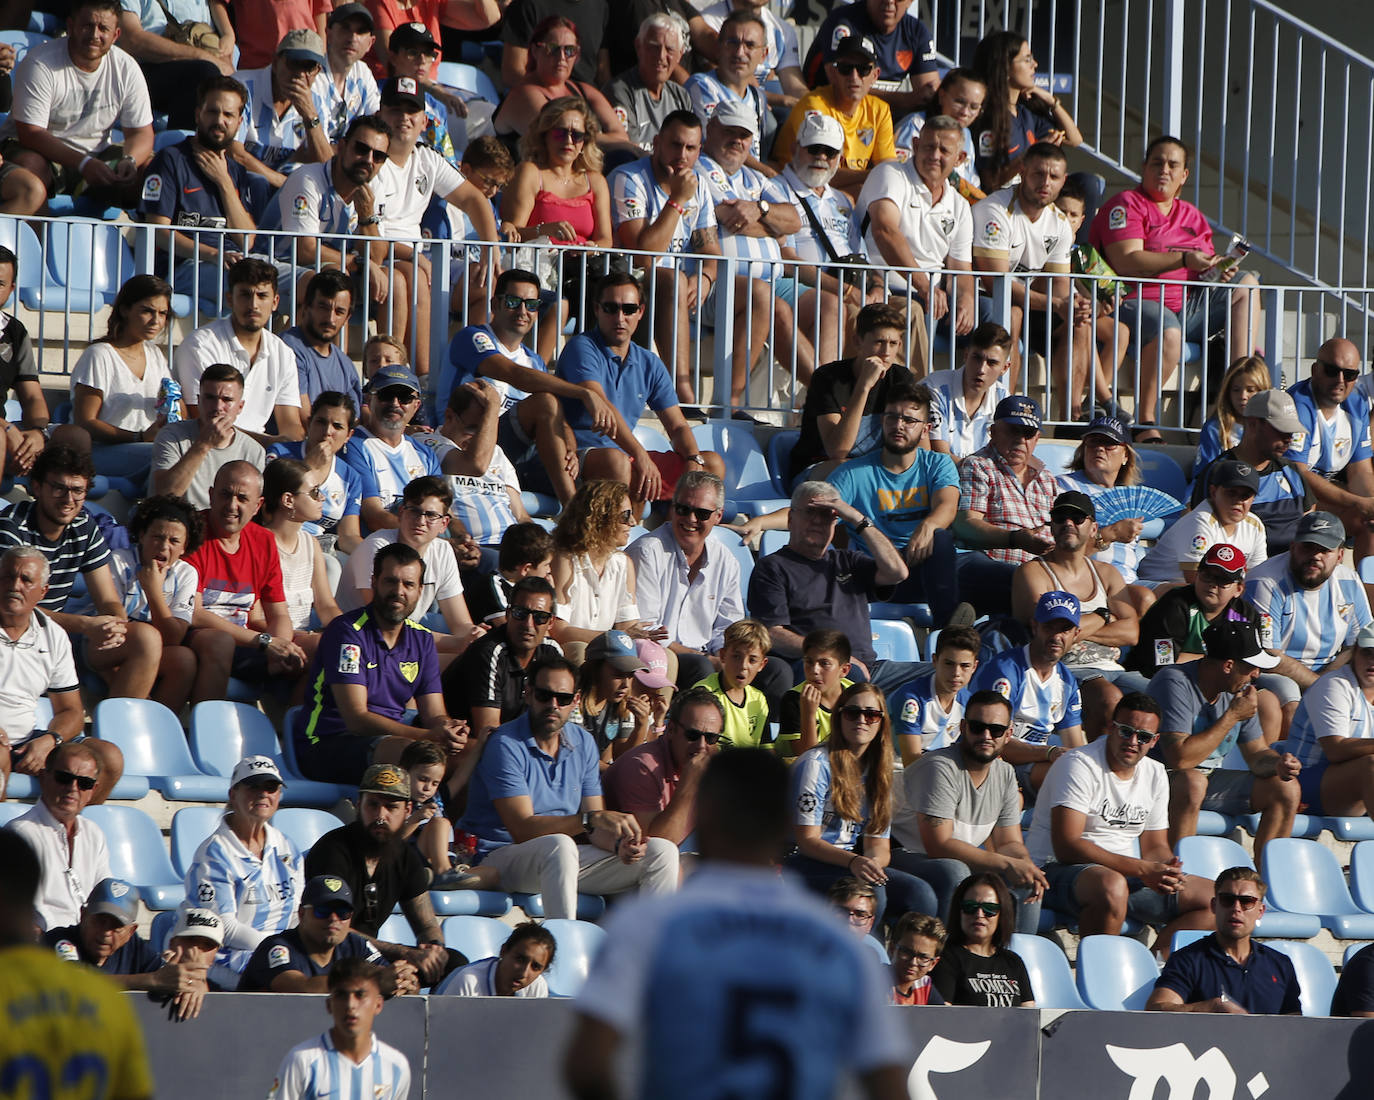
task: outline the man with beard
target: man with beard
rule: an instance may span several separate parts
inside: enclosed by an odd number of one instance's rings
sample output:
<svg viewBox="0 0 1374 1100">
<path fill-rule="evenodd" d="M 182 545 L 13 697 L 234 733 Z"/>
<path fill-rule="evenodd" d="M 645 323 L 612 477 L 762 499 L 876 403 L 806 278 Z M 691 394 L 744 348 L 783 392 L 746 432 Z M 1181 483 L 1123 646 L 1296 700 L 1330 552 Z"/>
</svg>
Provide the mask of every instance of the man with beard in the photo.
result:
<svg viewBox="0 0 1374 1100">
<path fill-rule="evenodd" d="M 1171 846 L 1196 832 L 1197 813 L 1203 809 L 1227 815 L 1259 813 L 1254 843 L 1256 861 L 1270 840 L 1289 836 L 1301 797 L 1297 776 L 1302 768 L 1296 756 L 1268 747 L 1277 735 L 1277 709 L 1269 692 L 1256 689 L 1254 682 L 1262 670 L 1273 669 L 1279 658 L 1263 649 L 1255 628 L 1247 623 L 1222 620 L 1209 625 L 1202 635 L 1204 654 L 1200 660 L 1159 670 L 1149 683 L 1149 694 L 1161 705 L 1160 738 L 1163 759 L 1170 769 L 1169 839 Z M 1225 767 L 1226 756 L 1237 746 L 1247 766 L 1241 769 Z"/>
<path fill-rule="evenodd" d="M 372 598 L 364 608 L 342 614 L 326 627 L 309 672 L 306 704 L 298 711 L 291 735 L 302 772 L 307 778 L 336 783 L 352 783 L 374 760 L 396 762 L 409 740 L 432 740 L 448 751 L 450 771 L 467 741 L 467 723 L 451 720 L 445 712 L 434 635 L 410 621 L 422 589 L 426 564 L 416 549 L 399 542 L 378 548 L 372 561 Z M 419 726 L 401 722 L 413 698 L 419 717 Z"/>
<path fill-rule="evenodd" d="M 926 880 L 936 892 L 941 912 L 948 912 L 955 889 L 970 873 L 999 873 L 1018 900 L 1017 931 L 1035 935 L 1038 929 L 1041 897 L 1047 884 L 1044 874 L 1031 860 L 1022 839 L 1020 798 L 1014 769 L 1001 756 L 1011 737 L 1011 705 L 1000 693 L 984 690 L 972 695 L 965 706 L 958 739 L 948 747 L 925 753 L 902 773 L 906 804 L 892 822 L 893 835 L 902 845 L 892 853 L 892 865 Z"/>
<path fill-rule="evenodd" d="M 180 232 L 184 228 L 254 230 L 256 215 L 266 203 L 270 189 L 264 178 L 253 174 L 227 154 L 237 135 L 247 97 L 245 86 L 231 77 L 220 76 L 202 83 L 198 88 L 194 135 L 158 151 L 144 180 L 138 211 L 150 225 L 174 225 L 172 253 L 175 259 L 170 280 L 179 293 L 193 293 L 217 314 L 226 293 L 224 274 L 246 251 L 244 239 Z M 167 250 L 163 244 L 156 252 L 155 273 L 166 276 L 169 267 Z"/>
<path fill-rule="evenodd" d="M 305 871 L 308 881 L 321 876 L 342 880 L 352 898 L 361 900 L 353 914 L 353 928 L 368 939 L 393 966 L 402 960 L 417 970 L 420 984 L 430 986 L 467 960 L 459 952 L 447 950 L 428 890 L 432 874 L 417 848 L 401 839 L 400 832 L 413 806 L 408 773 L 395 764 L 374 764 L 364 772 L 359 788 L 358 818 L 350 824 L 328 832 L 317 841 L 306 856 Z M 416 936 L 416 947 L 410 947 L 378 940 L 378 930 L 398 904 Z"/>
<path fill-rule="evenodd" d="M 903 555 L 909 576 L 895 588 L 893 601 L 929 603 L 934 624 L 944 625 L 958 602 L 958 585 L 955 567 L 956 551 L 950 526 L 956 514 L 959 497 L 959 478 L 951 458 L 922 447 L 931 419 L 931 393 L 924 385 L 898 384 L 889 391 L 882 416 L 882 444 L 880 450 L 846 462 L 828 476 L 842 498 L 868 517 Z"/>
<path fill-rule="evenodd" d="M 1278 693 L 1285 712 L 1281 736 L 1285 735 L 1302 691 L 1312 686 L 1322 674 L 1347 664 L 1357 633 L 1373 619 L 1365 589 L 1356 572 L 1343 562 L 1346 531 L 1340 519 L 1331 513 L 1317 511 L 1305 514 L 1298 524 L 1291 548 L 1253 568 L 1247 577 L 1246 596 L 1260 614 L 1260 634 L 1263 645 L 1279 654 L 1274 673 L 1261 684 Z"/>
<path fill-rule="evenodd" d="M 1085 744 L 1081 721 L 1081 702 L 1077 680 L 1061 660 L 1080 635 L 1080 600 L 1070 592 L 1050 591 L 1040 596 L 1032 615 L 1030 643 L 1003 652 L 981 666 L 971 685 L 973 691 L 991 690 L 1009 701 L 1012 712 L 1013 738 L 1003 747 L 1003 758 L 1016 767 L 1018 779 L 1026 792 L 1038 791 L 1052 762 L 1066 751 Z M 1057 734 L 1060 744 L 1050 744 L 1050 734 Z"/>
<path fill-rule="evenodd" d="M 340 331 L 347 325 L 352 309 L 352 282 L 341 270 L 326 267 L 312 276 L 306 287 L 305 306 L 298 324 L 281 332 L 281 338 L 296 357 L 299 390 L 304 405 L 313 410 L 315 399 L 325 392 L 343 393 L 352 398 L 355 410 L 362 407 L 363 397 L 360 375 L 356 366 L 335 341 Z M 311 413 L 302 413 L 303 431 L 308 432 Z"/>
<path fill-rule="evenodd" d="M 358 474 L 361 484 L 360 518 L 366 533 L 397 528 L 404 489 L 415 477 L 442 475 L 441 462 L 436 451 L 411 438 L 407 429 L 421 408 L 422 383 L 406 364 L 386 364 L 373 375 L 366 387 L 371 427 L 357 427 L 338 456 Z"/>
</svg>

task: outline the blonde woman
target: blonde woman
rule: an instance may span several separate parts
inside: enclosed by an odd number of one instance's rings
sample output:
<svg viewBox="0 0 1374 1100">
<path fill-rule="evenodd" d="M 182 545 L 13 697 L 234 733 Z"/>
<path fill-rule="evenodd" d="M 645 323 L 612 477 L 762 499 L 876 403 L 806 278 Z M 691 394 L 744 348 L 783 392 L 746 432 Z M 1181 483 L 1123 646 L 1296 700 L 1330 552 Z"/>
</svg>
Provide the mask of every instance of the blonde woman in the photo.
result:
<svg viewBox="0 0 1374 1100">
<path fill-rule="evenodd" d="M 1244 356 L 1234 361 L 1222 379 L 1211 415 L 1204 425 L 1199 442 L 1193 474 L 1203 470 L 1223 452 L 1239 445 L 1243 427 L 1242 420 L 1246 403 L 1256 393 L 1273 387 L 1271 371 L 1264 359 L 1258 356 Z"/>
</svg>

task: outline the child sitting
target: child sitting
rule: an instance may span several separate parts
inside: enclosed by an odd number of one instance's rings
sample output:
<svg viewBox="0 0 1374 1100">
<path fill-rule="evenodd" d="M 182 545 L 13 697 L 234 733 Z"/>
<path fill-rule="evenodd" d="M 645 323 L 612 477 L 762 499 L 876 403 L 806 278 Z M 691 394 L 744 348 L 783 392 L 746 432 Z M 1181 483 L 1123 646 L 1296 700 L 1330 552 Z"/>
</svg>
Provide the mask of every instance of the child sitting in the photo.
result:
<svg viewBox="0 0 1374 1100">
<path fill-rule="evenodd" d="M 764 741 L 768 718 L 768 704 L 762 692 L 750 685 L 765 663 L 771 644 L 769 629 L 756 619 L 743 619 L 725 629 L 721 654 L 722 670 L 702 680 L 699 684 L 718 696 L 726 712 L 721 744 L 727 747 L 759 747 Z"/>
<path fill-rule="evenodd" d="M 495 627 L 505 623 L 506 611 L 514 585 L 528 575 L 551 579 L 553 543 L 551 534 L 535 522 L 513 524 L 503 533 L 498 548 L 498 571 L 493 574 L 477 575 L 469 574 L 464 577 L 464 595 L 473 621 Z"/>
<path fill-rule="evenodd" d="M 492 868 L 460 866 L 451 853 L 453 827 L 444 812 L 441 790 L 447 759 L 443 748 L 431 741 L 416 740 L 410 743 L 401 754 L 400 766 L 409 773 L 412 792 L 412 810 L 402 827 L 401 838 L 410 841 L 425 859 L 434 874 L 429 888 L 439 890 L 496 888 L 500 875 Z"/>
<path fill-rule="evenodd" d="M 915 912 L 908 912 L 901 917 L 893 933 L 890 956 L 891 960 L 893 985 L 891 1003 L 898 1005 L 924 1005 L 945 1003 L 931 983 L 930 973 L 938 962 L 946 940 L 946 931 L 939 918 Z"/>
<path fill-rule="evenodd" d="M 946 747 L 957 738 L 964 704 L 969 695 L 968 686 L 978 666 L 981 637 L 972 627 L 951 627 L 939 632 L 933 670 L 903 685 L 891 695 L 890 710 L 903 766 L 908 765 L 925 751 Z"/>
<path fill-rule="evenodd" d="M 841 692 L 853 682 L 846 678 L 851 666 L 851 647 L 847 636 L 834 629 L 819 629 L 808 634 L 803 641 L 803 680 L 783 696 L 780 708 L 779 731 L 774 751 L 783 759 L 792 759 L 828 739 L 833 708 Z"/>
</svg>

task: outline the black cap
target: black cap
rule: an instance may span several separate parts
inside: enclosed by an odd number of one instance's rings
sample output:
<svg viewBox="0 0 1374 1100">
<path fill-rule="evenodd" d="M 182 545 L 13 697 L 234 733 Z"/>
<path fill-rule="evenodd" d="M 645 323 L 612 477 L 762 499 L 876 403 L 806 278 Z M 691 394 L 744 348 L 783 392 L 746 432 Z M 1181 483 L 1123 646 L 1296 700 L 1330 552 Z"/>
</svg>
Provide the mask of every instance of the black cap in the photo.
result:
<svg viewBox="0 0 1374 1100">
<path fill-rule="evenodd" d="M 420 47 L 437 51 L 440 47 L 425 24 L 418 22 L 408 22 L 399 25 L 391 33 L 387 46 L 388 50 L 397 50 Z"/>
<path fill-rule="evenodd" d="M 414 112 L 425 109 L 424 94 L 413 77 L 391 77 L 384 81 L 380 90 L 380 102 L 382 106 L 398 106 Z"/>
<path fill-rule="evenodd" d="M 1260 480 L 1258 472 L 1248 463 L 1228 459 L 1218 461 L 1212 466 L 1208 475 L 1208 485 L 1218 487 L 1247 488 L 1254 492 L 1258 492 Z"/>
<path fill-rule="evenodd" d="M 862 60 L 877 65 L 877 59 L 876 52 L 864 37 L 852 35 L 846 35 L 837 42 L 830 51 L 827 60 L 832 62 L 844 59 Z"/>
<path fill-rule="evenodd" d="M 1242 621 L 1232 621 L 1219 618 L 1204 630 L 1202 637 L 1205 654 L 1209 659 L 1241 661 L 1260 669 L 1272 669 L 1279 664 L 1281 658 L 1268 652 L 1261 646 L 1258 630 L 1253 624 Z"/>
<path fill-rule="evenodd" d="M 1050 512 L 1051 516 L 1060 511 L 1072 511 L 1092 519 L 1096 519 L 1095 507 L 1090 497 L 1079 491 L 1066 491 L 1057 496 L 1051 506 Z"/>
<path fill-rule="evenodd" d="M 327 20 L 327 25 L 331 26 L 350 18 L 358 18 L 365 22 L 369 31 L 375 30 L 375 24 L 372 14 L 364 4 L 353 2 L 349 2 L 334 8 Z"/>
</svg>

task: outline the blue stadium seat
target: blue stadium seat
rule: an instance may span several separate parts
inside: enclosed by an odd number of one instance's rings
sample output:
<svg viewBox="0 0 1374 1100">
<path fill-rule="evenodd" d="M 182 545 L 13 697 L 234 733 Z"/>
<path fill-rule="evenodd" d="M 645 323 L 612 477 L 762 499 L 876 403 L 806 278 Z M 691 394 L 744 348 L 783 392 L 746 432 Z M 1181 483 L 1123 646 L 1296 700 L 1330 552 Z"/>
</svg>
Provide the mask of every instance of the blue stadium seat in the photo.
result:
<svg viewBox="0 0 1374 1100">
<path fill-rule="evenodd" d="M 1293 838 L 1280 838 L 1267 843 L 1262 858 L 1262 873 L 1274 902 L 1286 911 L 1316 915 L 1322 925 L 1338 937 L 1348 939 L 1374 937 L 1374 914 L 1360 910 L 1352 899 L 1341 869 L 1331 851 L 1316 842 Z"/>
<path fill-rule="evenodd" d="M 562 509 L 556 497 L 547 494 L 537 493 L 526 490 L 521 493 L 522 503 L 532 519 L 556 517 Z"/>
<path fill-rule="evenodd" d="M 287 837 L 294 842 L 303 856 L 326 833 L 340 827 L 345 823 L 324 809 L 302 807 L 280 808 L 272 819 L 272 823 Z"/>
<path fill-rule="evenodd" d="M 415 934 L 405 916 L 399 913 L 392 913 L 382 924 L 378 931 L 377 939 L 382 942 L 393 943 L 408 947 L 416 947 L 416 939 Z"/>
<path fill-rule="evenodd" d="M 1362 841 L 1353 847 L 1350 862 L 1350 887 L 1353 899 L 1360 909 L 1369 912 L 1374 912 L 1374 841 Z"/>
<path fill-rule="evenodd" d="M 739 563 L 741 596 L 747 599 L 748 587 L 755 563 L 752 551 L 733 531 L 718 527 L 711 533 L 710 539 L 724 545 Z"/>
<path fill-rule="evenodd" d="M 158 152 L 167 147 L 181 143 L 187 138 L 194 136 L 194 131 L 175 129 L 164 129 L 154 135 L 154 153 Z"/>
<path fill-rule="evenodd" d="M 184 878 L 192 863 L 199 845 L 215 831 L 224 812 L 220 806 L 188 806 L 177 811 L 173 817 L 170 829 L 170 852 L 172 865 L 177 873 Z"/>
<path fill-rule="evenodd" d="M 462 915 L 450 917 L 443 922 L 444 941 L 446 946 L 462 953 L 470 962 L 496 956 L 511 931 L 511 927 L 500 920 L 481 916 Z M 437 992 L 442 993 L 446 991 L 441 984 Z"/>
<path fill-rule="evenodd" d="M 887 951 L 881 941 L 871 935 L 865 935 L 863 938 L 864 943 L 874 951 L 885 967 L 891 967 L 890 959 Z"/>
<path fill-rule="evenodd" d="M 225 800 L 228 782 L 222 776 L 208 776 L 200 772 L 191 756 L 180 723 L 168 708 L 151 700 L 121 698 L 103 700 L 94 708 L 93 725 L 95 735 L 116 745 L 124 753 L 126 773 L 146 777 L 151 786 L 169 800 L 217 802 Z"/>
<path fill-rule="evenodd" d="M 148 939 L 152 950 L 160 955 L 166 948 L 171 933 L 176 924 L 177 914 L 173 909 L 156 913 L 151 923 Z"/>
<path fill-rule="evenodd" d="M 583 894 L 579 893 L 577 900 L 577 919 L 581 921 L 595 921 L 605 914 L 606 907 L 604 898 L 599 895 Z M 537 893 L 517 893 L 511 895 L 513 903 L 521 908 L 528 917 L 542 919 L 545 915 L 541 895 Z"/>
<path fill-rule="evenodd" d="M 0 803 L 0 827 L 5 826 L 11 821 L 32 809 L 32 805 L 21 802 L 11 801 Z"/>
<path fill-rule="evenodd" d="M 920 661 L 920 653 L 913 630 L 907 623 L 901 620 L 874 619 L 871 623 L 873 648 L 878 659 L 908 662 Z"/>
<path fill-rule="evenodd" d="M 1325 817 L 1324 822 L 1325 827 L 1338 840 L 1355 843 L 1374 840 L 1374 821 L 1367 816 L 1357 817 Z"/>
<path fill-rule="evenodd" d="M 881 601 L 871 601 L 869 610 L 871 619 L 883 619 L 887 620 L 908 619 L 917 627 L 930 627 L 933 623 L 929 605 L 921 603 L 897 603 Z"/>
<path fill-rule="evenodd" d="M 1178 950 L 1210 935 L 1208 931 L 1201 929 L 1185 929 L 1174 932 L 1170 945 L 1171 953 Z"/>
<path fill-rule="evenodd" d="M 106 804 L 88 807 L 82 812 L 103 831 L 109 852 L 111 875 L 127 880 L 138 888 L 141 899 L 149 909 L 162 910 L 175 908 L 185 897 L 183 882 L 171 863 L 160 830 L 150 817 L 136 807 Z"/>
<path fill-rule="evenodd" d="M 666 452 L 672 449 L 670 442 L 661 430 L 648 426 L 636 423 L 633 428 L 633 434 L 636 440 L 650 452 Z"/>
<path fill-rule="evenodd" d="M 309 805 L 329 807 L 342 798 L 357 799 L 357 789 L 355 785 L 325 783 L 308 779 L 302 776 L 296 759 L 291 730 L 300 707 L 293 707 L 288 709 L 284 718 L 280 740 L 281 746 L 280 761 L 283 777 L 288 789 L 295 787 L 299 792 L 310 792 L 312 797 L 307 799 L 303 793 L 299 800 Z M 331 800 L 325 797 L 331 788 L 334 796 Z M 318 798 L 314 797 L 315 792 L 319 792 Z"/>
<path fill-rule="evenodd" d="M 289 774 L 284 764 L 277 733 L 270 719 L 253 705 L 229 700 L 209 700 L 196 705 L 191 712 L 190 745 L 192 756 L 201 771 L 229 778 L 237 762 L 247 755 L 267 755 L 276 761 L 286 783 L 282 799 L 282 806 L 332 807 L 341 797 L 341 785 L 313 781 Z M 345 793 L 352 788 L 342 788 Z"/>
<path fill-rule="evenodd" d="M 1301 1011 L 1304 1017 L 1329 1017 L 1331 1002 L 1338 981 L 1330 962 L 1321 950 L 1312 944 L 1303 941 L 1269 940 L 1267 945 L 1287 955 L 1293 963 L 1300 988 Z"/>
<path fill-rule="evenodd" d="M 502 917 L 512 909 L 513 903 L 511 896 L 499 891 L 465 890 L 437 891 L 431 890 L 429 895 L 436 914 L 445 917 L 473 915 L 494 918 Z"/>
<path fill-rule="evenodd" d="M 752 431 L 738 422 L 713 420 L 692 427 L 694 437 L 700 449 L 717 451 L 726 463 L 725 485 L 726 489 L 726 516 L 731 517 L 743 502 L 750 502 L 749 514 L 762 514 L 787 505 L 786 494 L 779 494 L 776 490 L 762 449 Z"/>
<path fill-rule="evenodd" d="M 1198 816 L 1197 829 L 1197 835 L 1221 837 L 1227 836 L 1236 826 L 1235 819 L 1213 811 L 1200 811 Z"/>
<path fill-rule="evenodd" d="M 1370 945 L 1368 942 L 1356 942 L 1347 946 L 1344 952 L 1342 960 L 1342 969 L 1349 965 L 1354 955 Z"/>
<path fill-rule="evenodd" d="M 1041 459 L 1050 474 L 1057 476 L 1067 473 L 1070 461 L 1077 446 L 1076 443 L 1042 439 L 1035 446 L 1035 457 Z"/>
<path fill-rule="evenodd" d="M 441 61 L 438 66 L 437 75 L 438 83 L 461 93 L 466 93 L 465 98 L 478 98 L 490 103 L 494 106 L 498 105 L 502 98 L 491 77 L 485 72 L 474 65 L 457 62 L 445 62 Z"/>
<path fill-rule="evenodd" d="M 1374 557 L 1366 557 L 1359 562 L 1358 569 L 1361 581 L 1366 584 L 1374 584 Z"/>
<path fill-rule="evenodd" d="M 4 43 L 13 47 L 15 51 L 15 61 L 16 67 L 31 48 L 50 40 L 53 36 L 47 33 L 42 33 L 37 27 L 26 30 L 7 29 L 0 31 L 0 43 Z"/>
<path fill-rule="evenodd" d="M 1084 1009 L 1088 1007 L 1079 994 L 1067 959 L 1060 947 L 1051 940 L 1037 936 L 1015 933 L 1011 936 L 1010 949 L 1022 959 L 1028 973 L 1037 1007 L 1052 1009 Z"/>
<path fill-rule="evenodd" d="M 1178 500 L 1186 504 L 1188 499 L 1188 486 L 1186 474 L 1167 453 L 1147 447 L 1137 448 L 1143 482 L 1168 494 Z"/>
<path fill-rule="evenodd" d="M 1077 987 L 1084 1001 L 1092 1008 L 1115 1011 L 1143 1009 L 1158 976 L 1158 971 L 1154 958 L 1148 948 L 1130 936 L 1090 935 L 1080 941 L 1077 959 Z"/>
<path fill-rule="evenodd" d="M 115 224 L 86 220 L 58 220 L 48 223 L 47 269 L 37 309 L 69 310 L 73 314 L 94 313 L 104 306 L 110 305 L 122 284 L 137 271 L 132 251 Z"/>
<path fill-rule="evenodd" d="M 52 37 L 58 36 L 66 32 L 63 20 L 53 13 L 40 11 L 30 11 L 26 30 L 36 32 Z"/>
<path fill-rule="evenodd" d="M 1299 813 L 1295 815 L 1294 823 L 1291 834 L 1291 838 L 1306 839 L 1312 839 L 1318 837 L 1326 826 L 1326 818 Z M 1239 816 L 1236 820 L 1238 824 L 1245 828 L 1252 836 L 1256 833 L 1260 817 L 1259 813 L 1252 813 Z"/>
<path fill-rule="evenodd" d="M 766 452 L 768 469 L 777 495 L 790 498 L 788 471 L 790 467 L 790 456 L 793 449 L 799 441 L 800 431 L 794 428 L 773 433 L 769 438 Z"/>
<path fill-rule="evenodd" d="M 579 992 L 587 977 L 593 960 L 605 936 L 604 930 L 598 926 L 581 920 L 549 919 L 542 926 L 553 935 L 557 944 L 556 959 L 545 975 L 551 995 L 561 997 L 573 997 Z"/>
<path fill-rule="evenodd" d="M 1207 835 L 1181 837 L 1174 852 L 1182 862 L 1184 872 L 1212 880 L 1223 870 L 1237 866 L 1254 867 L 1250 856 L 1241 845 L 1223 836 Z"/>
<path fill-rule="evenodd" d="M 789 532 L 785 530 L 766 530 L 760 533 L 759 548 L 758 554 L 760 558 L 776 552 L 788 544 Z"/>
</svg>

